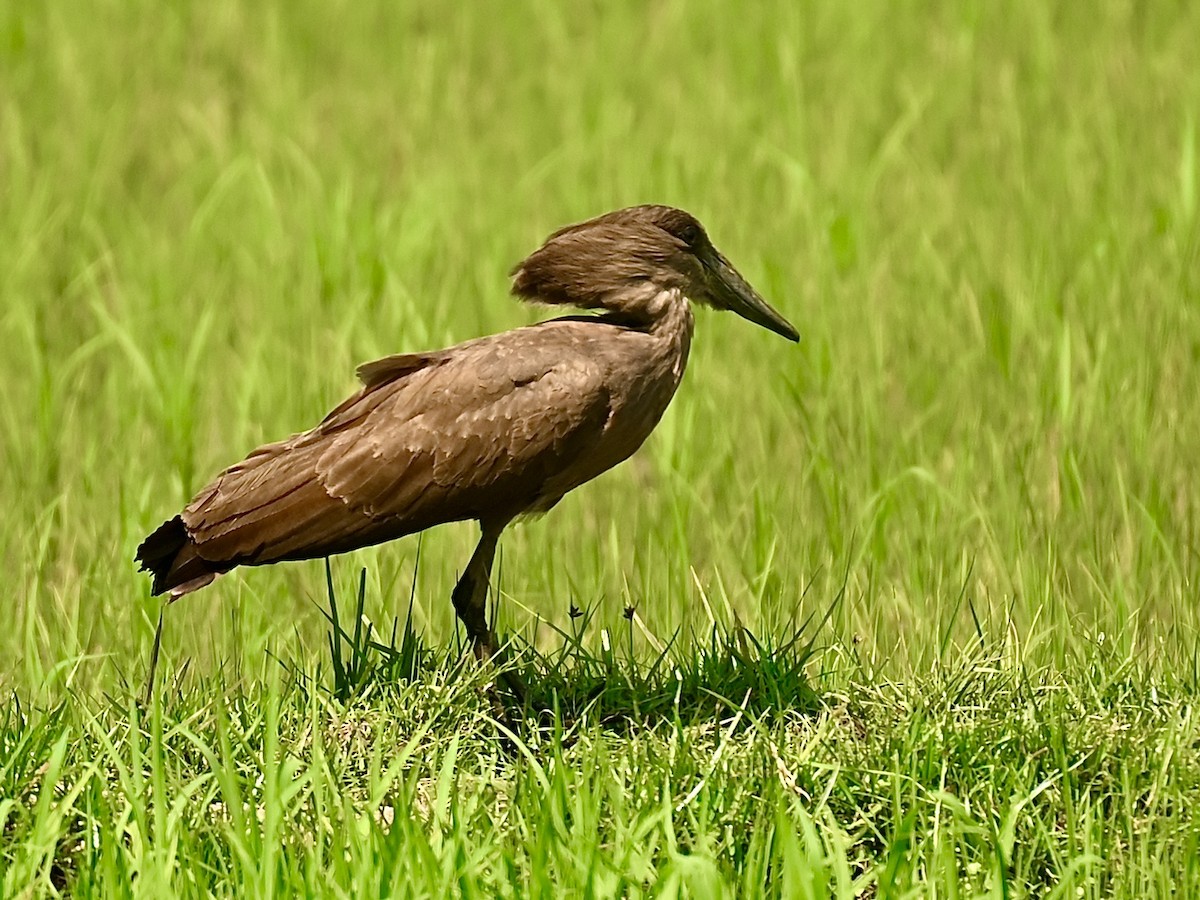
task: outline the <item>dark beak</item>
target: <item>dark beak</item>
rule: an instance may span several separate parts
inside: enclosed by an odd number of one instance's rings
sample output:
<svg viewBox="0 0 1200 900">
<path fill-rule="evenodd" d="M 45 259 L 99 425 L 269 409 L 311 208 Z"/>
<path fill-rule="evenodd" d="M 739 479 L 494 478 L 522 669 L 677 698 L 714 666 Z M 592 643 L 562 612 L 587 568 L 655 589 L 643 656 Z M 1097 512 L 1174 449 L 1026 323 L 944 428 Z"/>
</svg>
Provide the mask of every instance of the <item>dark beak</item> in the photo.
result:
<svg viewBox="0 0 1200 900">
<path fill-rule="evenodd" d="M 714 249 L 699 256 L 711 276 L 712 292 L 717 305 L 733 311 L 744 318 L 795 342 L 799 341 L 799 335 L 795 328 L 754 290 L 721 253 Z"/>
</svg>

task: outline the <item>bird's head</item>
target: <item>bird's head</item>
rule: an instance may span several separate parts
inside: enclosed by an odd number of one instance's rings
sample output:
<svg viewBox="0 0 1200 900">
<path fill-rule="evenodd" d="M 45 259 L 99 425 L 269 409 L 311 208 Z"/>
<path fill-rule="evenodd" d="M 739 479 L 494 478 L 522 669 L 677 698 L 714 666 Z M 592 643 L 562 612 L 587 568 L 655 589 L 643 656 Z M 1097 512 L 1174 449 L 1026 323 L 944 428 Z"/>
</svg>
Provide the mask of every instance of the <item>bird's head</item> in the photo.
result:
<svg viewBox="0 0 1200 900">
<path fill-rule="evenodd" d="M 584 308 L 604 308 L 636 320 L 651 320 L 658 315 L 663 297 L 674 291 L 697 303 L 731 311 L 793 341 L 799 340 L 795 328 L 764 300 L 713 245 L 700 223 L 689 213 L 669 206 L 643 205 L 619 210 L 558 230 L 538 249 L 513 269 L 513 293 L 525 299 L 554 304 L 567 304 Z"/>
</svg>

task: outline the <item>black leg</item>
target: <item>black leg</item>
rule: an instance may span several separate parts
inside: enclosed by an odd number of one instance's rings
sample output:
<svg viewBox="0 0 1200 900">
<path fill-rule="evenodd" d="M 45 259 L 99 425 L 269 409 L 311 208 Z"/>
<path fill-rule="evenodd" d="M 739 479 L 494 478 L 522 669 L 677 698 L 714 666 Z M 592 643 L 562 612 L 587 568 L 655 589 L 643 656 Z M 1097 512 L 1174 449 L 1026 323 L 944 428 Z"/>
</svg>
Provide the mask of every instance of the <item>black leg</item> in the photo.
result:
<svg viewBox="0 0 1200 900">
<path fill-rule="evenodd" d="M 485 525 L 479 542 L 452 594 L 452 599 L 456 612 L 464 625 L 477 657 L 481 659 L 491 658 L 497 649 L 493 633 L 487 624 L 486 603 L 491 571 L 501 528 L 490 528 Z"/>
<path fill-rule="evenodd" d="M 499 649 L 493 632 L 487 623 L 486 604 L 492 567 L 499 536 L 505 524 L 493 525 L 481 523 L 482 535 L 472 557 L 452 593 L 452 600 L 456 611 L 466 629 L 476 657 L 482 661 L 492 660 L 501 666 L 501 677 L 518 701 L 524 701 L 525 687 L 517 673 L 503 667 L 503 660 L 496 658 Z"/>
</svg>

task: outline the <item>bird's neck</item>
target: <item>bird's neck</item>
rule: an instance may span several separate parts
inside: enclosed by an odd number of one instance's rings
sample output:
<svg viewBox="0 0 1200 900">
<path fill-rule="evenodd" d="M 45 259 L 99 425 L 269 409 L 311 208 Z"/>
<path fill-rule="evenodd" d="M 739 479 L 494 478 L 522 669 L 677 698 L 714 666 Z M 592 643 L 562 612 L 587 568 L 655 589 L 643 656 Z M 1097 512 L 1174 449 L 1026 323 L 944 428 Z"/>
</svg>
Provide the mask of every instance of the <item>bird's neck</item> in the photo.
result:
<svg viewBox="0 0 1200 900">
<path fill-rule="evenodd" d="M 601 318 L 612 323 L 635 329 L 655 336 L 670 344 L 682 344 L 684 354 L 689 346 L 694 324 L 694 319 L 689 302 L 680 290 L 674 288 L 658 289 L 648 283 L 644 289 L 613 294 L 604 298 L 604 302 L 595 305 L 606 311 Z M 583 303 L 572 303 L 586 309 Z"/>
<path fill-rule="evenodd" d="M 665 335 L 685 334 L 690 339 L 694 324 L 694 317 L 691 311 L 690 304 L 682 292 L 676 289 L 660 290 L 646 303 L 638 311 L 644 318 L 647 330 L 653 333 Z"/>
<path fill-rule="evenodd" d="M 694 317 L 688 300 L 680 291 L 672 289 L 659 292 L 651 302 L 644 307 L 647 316 L 646 331 L 660 340 L 666 351 L 674 360 L 676 379 L 681 378 L 688 357 L 694 326 Z"/>
</svg>

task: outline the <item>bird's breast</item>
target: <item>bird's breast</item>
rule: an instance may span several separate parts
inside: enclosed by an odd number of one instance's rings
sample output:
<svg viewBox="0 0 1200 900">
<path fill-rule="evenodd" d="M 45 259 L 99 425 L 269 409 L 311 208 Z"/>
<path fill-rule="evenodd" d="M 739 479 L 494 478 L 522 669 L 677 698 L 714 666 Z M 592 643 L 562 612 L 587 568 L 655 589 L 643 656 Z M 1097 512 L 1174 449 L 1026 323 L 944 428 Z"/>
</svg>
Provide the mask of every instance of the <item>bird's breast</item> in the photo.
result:
<svg viewBox="0 0 1200 900">
<path fill-rule="evenodd" d="M 684 307 L 677 328 L 657 333 L 631 332 L 604 357 L 608 369 L 609 415 L 594 444 L 559 475 L 547 483 L 539 506 L 548 508 L 564 494 L 627 459 L 642 445 L 662 418 L 682 379 L 690 349 L 691 327 L 691 312 Z"/>
</svg>

